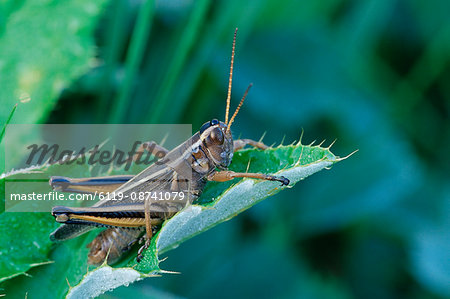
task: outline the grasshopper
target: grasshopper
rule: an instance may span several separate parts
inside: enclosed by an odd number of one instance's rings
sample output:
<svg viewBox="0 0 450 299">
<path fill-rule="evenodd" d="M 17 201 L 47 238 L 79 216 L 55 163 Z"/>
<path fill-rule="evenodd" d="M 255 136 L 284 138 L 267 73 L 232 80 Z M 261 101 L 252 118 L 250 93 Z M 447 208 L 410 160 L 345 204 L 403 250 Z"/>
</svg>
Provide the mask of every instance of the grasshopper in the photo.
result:
<svg viewBox="0 0 450 299">
<path fill-rule="evenodd" d="M 258 173 L 239 173 L 228 170 L 234 152 L 248 145 L 264 150 L 268 148 L 264 143 L 248 139 L 233 140 L 230 129 L 245 99 L 252 84 L 249 85 L 233 115 L 229 118 L 229 113 L 237 28 L 233 40 L 225 117 L 225 122 L 214 119 L 203 124 L 199 131 L 183 143 L 170 151 L 152 142 L 147 142 L 141 145 L 133 159 L 138 159 L 146 149 L 153 154 L 163 152 L 166 163 L 152 164 L 135 176 L 115 176 L 88 178 L 51 177 L 49 182 L 54 190 L 63 191 L 91 193 L 97 192 L 112 192 L 126 197 L 117 202 L 112 194 L 107 200 L 99 202 L 91 207 L 73 207 L 55 206 L 51 211 L 57 222 L 64 223 L 49 236 L 54 241 L 66 240 L 80 235 L 98 226 L 107 227 L 88 246 L 90 250 L 88 257 L 88 264 L 99 265 L 106 259 L 108 263 L 114 263 L 136 242 L 145 231 L 145 244 L 138 250 L 137 261 L 141 261 L 143 250 L 148 248 L 152 236 L 159 228 L 163 221 L 172 217 L 186 204 L 190 204 L 199 197 L 208 181 L 224 182 L 237 178 L 250 178 L 282 182 L 281 185 L 289 185 L 289 180 L 282 176 L 276 176 Z M 136 202 L 126 196 L 136 192 L 144 192 L 180 192 L 185 200 L 183 203 L 172 201 L 164 206 L 149 201 Z"/>
</svg>

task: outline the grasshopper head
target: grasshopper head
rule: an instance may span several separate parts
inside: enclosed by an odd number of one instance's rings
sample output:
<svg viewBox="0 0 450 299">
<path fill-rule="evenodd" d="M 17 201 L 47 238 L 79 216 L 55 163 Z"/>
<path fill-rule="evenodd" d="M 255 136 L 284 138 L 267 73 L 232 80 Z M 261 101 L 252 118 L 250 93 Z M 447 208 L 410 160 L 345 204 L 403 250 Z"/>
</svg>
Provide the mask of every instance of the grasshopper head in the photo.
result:
<svg viewBox="0 0 450 299">
<path fill-rule="evenodd" d="M 203 124 L 200 130 L 200 137 L 202 141 L 203 148 L 207 153 L 207 154 L 213 162 L 215 166 L 222 169 L 226 169 L 231 162 L 233 155 L 234 148 L 233 147 L 233 139 L 230 131 L 225 123 L 217 120 L 218 119 L 214 119 L 210 121 Z"/>
<path fill-rule="evenodd" d="M 202 142 L 202 148 L 210 160 L 212 160 L 215 166 L 221 169 L 227 169 L 231 162 L 234 150 L 233 141 L 230 129 L 232 124 L 242 105 L 252 85 L 252 84 L 249 85 L 233 115 L 229 121 L 229 112 L 231 96 L 232 80 L 234 59 L 237 27 L 234 34 L 233 42 L 229 78 L 228 90 L 226 103 L 225 122 L 222 122 L 215 119 L 205 123 L 200 130 L 200 138 Z"/>
</svg>

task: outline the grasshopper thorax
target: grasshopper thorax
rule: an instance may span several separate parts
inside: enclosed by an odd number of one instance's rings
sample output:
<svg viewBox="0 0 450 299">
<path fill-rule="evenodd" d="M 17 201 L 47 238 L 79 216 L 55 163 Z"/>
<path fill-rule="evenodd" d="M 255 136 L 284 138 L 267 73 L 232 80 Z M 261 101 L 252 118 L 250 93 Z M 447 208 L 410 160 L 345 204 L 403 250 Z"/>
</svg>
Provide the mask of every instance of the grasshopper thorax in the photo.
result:
<svg viewBox="0 0 450 299">
<path fill-rule="evenodd" d="M 203 124 L 199 131 L 200 137 L 202 144 L 201 146 L 203 151 L 214 164 L 217 167 L 221 169 L 226 169 L 230 165 L 233 155 L 234 150 L 233 145 L 233 139 L 230 131 L 225 123 L 217 120 L 218 119 L 214 119 L 210 121 Z"/>
</svg>

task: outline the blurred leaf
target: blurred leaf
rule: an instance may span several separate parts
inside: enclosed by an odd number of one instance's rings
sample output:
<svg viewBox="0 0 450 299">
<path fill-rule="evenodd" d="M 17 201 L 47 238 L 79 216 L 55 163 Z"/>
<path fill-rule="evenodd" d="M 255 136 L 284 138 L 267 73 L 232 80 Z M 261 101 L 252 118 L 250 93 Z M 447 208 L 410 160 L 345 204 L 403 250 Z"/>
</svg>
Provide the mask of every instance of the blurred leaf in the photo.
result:
<svg viewBox="0 0 450 299">
<path fill-rule="evenodd" d="M 129 104 L 129 98 L 132 91 L 132 87 L 137 76 L 140 65 L 144 56 L 145 45 L 146 45 L 151 27 L 154 10 L 155 1 L 144 1 L 141 5 L 136 23 L 131 40 L 129 49 L 127 53 L 125 72 L 125 79 L 121 87 L 118 95 L 113 103 L 112 112 L 109 117 L 109 123 L 120 123 L 124 120 L 124 116 L 126 112 L 127 105 Z"/>
<path fill-rule="evenodd" d="M 181 74 L 182 68 L 186 62 L 188 54 L 193 46 L 197 36 L 207 14 L 210 3 L 210 0 L 203 0 L 199 1 L 195 1 L 193 11 L 188 23 L 185 27 L 183 33 L 176 49 L 173 54 L 171 63 L 167 70 L 164 80 L 159 89 L 149 114 L 148 118 L 151 123 L 155 123 L 163 121 L 163 113 L 169 111 L 173 104 L 169 97 L 175 85 L 176 81 Z"/>
<path fill-rule="evenodd" d="M 413 241 L 411 253 L 412 265 L 411 271 L 417 278 L 419 282 L 423 284 L 435 293 L 446 298 L 450 297 L 450 262 L 449 258 L 450 246 L 450 237 L 449 221 L 447 218 L 445 225 L 427 228 L 417 232 Z M 447 210 L 444 216 L 448 218 L 450 210 L 449 198 L 447 195 L 447 206 L 445 207 Z"/>
<path fill-rule="evenodd" d="M 11 107 L 19 101 L 23 103 L 14 120 L 15 123 L 37 123 L 45 120 L 49 113 L 53 108 L 62 89 L 68 85 L 75 78 L 86 72 L 92 64 L 92 58 L 94 54 L 92 34 L 102 7 L 105 0 L 92 2 L 87 0 L 63 2 L 54 1 L 31 0 L 25 2 L 7 17 L 5 32 L 1 32 L 0 42 L 0 97 L 4 105 Z M 6 109 L 0 109 L 0 122 L 4 122 L 7 118 L 10 111 Z"/>
</svg>

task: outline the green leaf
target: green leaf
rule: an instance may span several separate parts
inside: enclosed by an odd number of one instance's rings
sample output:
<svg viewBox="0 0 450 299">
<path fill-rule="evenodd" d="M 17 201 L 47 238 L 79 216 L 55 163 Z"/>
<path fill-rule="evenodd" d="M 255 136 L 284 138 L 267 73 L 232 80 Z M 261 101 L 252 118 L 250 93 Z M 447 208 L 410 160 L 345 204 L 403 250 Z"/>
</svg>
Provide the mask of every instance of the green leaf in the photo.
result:
<svg viewBox="0 0 450 299">
<path fill-rule="evenodd" d="M 30 268 L 43 265 L 51 262 L 47 258 L 51 245 L 48 235 L 48 230 L 58 226 L 53 223 L 51 215 L 39 213 L 4 213 L 5 201 L 5 179 L 14 177 L 34 171 L 43 169 L 43 167 L 34 168 L 16 171 L 1 176 L 0 185 L 1 198 L 0 233 L 2 237 L 0 249 L 0 282 L 4 281 L 13 277 L 26 273 Z"/>
<path fill-rule="evenodd" d="M 58 172 L 59 164 L 51 165 L 34 166 L 26 169 L 15 170 L 0 176 L 1 207 L 0 220 L 0 233 L 2 237 L 0 244 L 0 282 L 4 281 L 13 277 L 26 273 L 30 268 L 43 265 L 52 262 L 47 258 L 53 244 L 49 238 L 49 233 L 59 226 L 54 220 L 50 213 L 16 212 L 5 212 L 5 184 L 7 180 L 21 179 L 32 176 L 34 177 L 41 176 L 48 179 L 47 173 Z M 72 175 L 77 176 L 84 176 L 89 174 L 88 166 L 82 167 L 78 166 L 73 169 Z M 66 166 L 65 170 L 70 170 Z"/>
</svg>

